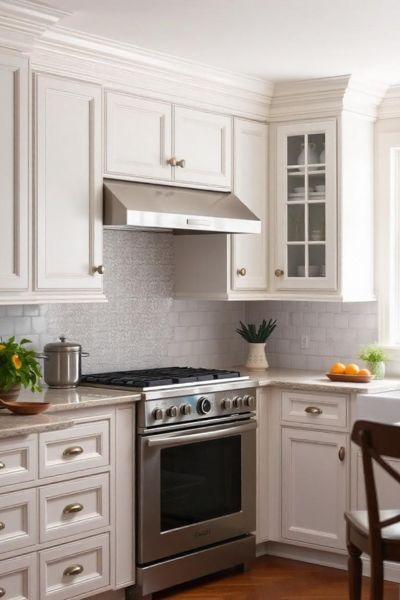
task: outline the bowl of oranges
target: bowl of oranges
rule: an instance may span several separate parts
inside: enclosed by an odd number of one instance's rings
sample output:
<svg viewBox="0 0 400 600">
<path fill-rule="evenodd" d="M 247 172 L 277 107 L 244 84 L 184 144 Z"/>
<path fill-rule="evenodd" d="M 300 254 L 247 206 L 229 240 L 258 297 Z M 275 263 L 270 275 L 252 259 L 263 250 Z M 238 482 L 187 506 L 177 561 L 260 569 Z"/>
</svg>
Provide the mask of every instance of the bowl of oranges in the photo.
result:
<svg viewBox="0 0 400 600">
<path fill-rule="evenodd" d="M 371 381 L 374 377 L 369 370 L 365 368 L 361 368 L 355 363 L 350 363 L 346 365 L 340 362 L 335 362 L 337 363 L 332 364 L 329 371 L 326 375 L 332 381 L 352 382 L 363 383 L 367 383 Z"/>
</svg>

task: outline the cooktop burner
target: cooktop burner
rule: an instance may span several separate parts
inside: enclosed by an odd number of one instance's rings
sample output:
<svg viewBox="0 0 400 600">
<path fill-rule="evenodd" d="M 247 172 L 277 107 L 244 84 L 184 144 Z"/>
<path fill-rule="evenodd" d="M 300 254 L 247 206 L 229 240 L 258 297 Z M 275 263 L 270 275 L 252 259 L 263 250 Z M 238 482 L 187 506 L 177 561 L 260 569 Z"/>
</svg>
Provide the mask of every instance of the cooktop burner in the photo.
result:
<svg viewBox="0 0 400 600">
<path fill-rule="evenodd" d="M 184 384 L 192 382 L 202 382 L 206 381 L 230 379 L 240 377 L 240 372 L 235 371 L 185 367 L 171 367 L 169 368 L 161 368 L 138 370 L 111 372 L 95 374 L 81 375 L 81 383 L 107 386 L 108 385 L 131 388 L 131 387 L 142 388 Z"/>
</svg>

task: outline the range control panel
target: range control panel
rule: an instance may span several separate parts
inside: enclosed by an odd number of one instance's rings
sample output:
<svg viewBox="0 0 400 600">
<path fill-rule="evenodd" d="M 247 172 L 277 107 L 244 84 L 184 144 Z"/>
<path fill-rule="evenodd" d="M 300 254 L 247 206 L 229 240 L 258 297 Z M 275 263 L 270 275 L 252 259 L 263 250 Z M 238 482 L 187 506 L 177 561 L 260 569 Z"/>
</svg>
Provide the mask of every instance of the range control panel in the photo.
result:
<svg viewBox="0 0 400 600">
<path fill-rule="evenodd" d="M 141 402 L 139 407 L 138 422 L 138 427 L 156 427 L 178 423 L 193 421 L 249 412 L 253 412 L 256 408 L 255 389 L 244 389 L 184 396 Z"/>
</svg>

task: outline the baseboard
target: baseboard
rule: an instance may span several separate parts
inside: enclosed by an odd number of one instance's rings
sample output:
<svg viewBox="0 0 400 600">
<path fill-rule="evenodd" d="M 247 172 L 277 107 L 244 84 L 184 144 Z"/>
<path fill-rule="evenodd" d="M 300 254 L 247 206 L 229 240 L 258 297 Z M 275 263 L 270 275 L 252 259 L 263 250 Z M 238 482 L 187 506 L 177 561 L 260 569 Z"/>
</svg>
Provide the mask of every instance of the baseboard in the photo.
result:
<svg viewBox="0 0 400 600">
<path fill-rule="evenodd" d="M 338 569 L 347 570 L 347 555 L 339 554 L 333 552 L 321 551 L 283 543 L 275 542 L 266 542 L 257 545 L 256 550 L 257 557 L 264 555 L 268 555 L 295 560 Z M 387 562 L 385 565 L 385 580 L 400 583 L 400 564 Z M 362 556 L 363 566 L 363 573 L 366 577 L 370 575 L 370 559 L 366 556 Z"/>
</svg>

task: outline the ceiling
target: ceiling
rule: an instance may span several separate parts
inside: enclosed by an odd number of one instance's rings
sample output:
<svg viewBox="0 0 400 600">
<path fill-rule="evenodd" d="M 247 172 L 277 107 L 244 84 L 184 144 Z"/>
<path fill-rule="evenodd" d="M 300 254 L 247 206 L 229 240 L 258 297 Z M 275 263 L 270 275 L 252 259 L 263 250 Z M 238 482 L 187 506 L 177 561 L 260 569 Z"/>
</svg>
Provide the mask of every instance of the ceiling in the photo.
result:
<svg viewBox="0 0 400 600">
<path fill-rule="evenodd" d="M 167 0 L 60 0 L 46 0 L 46 4 L 71 11 L 73 15 L 62 19 L 61 25 L 75 29 L 211 65 L 272 80 L 298 79 L 350 74 L 385 83 L 400 82 L 400 0 Z"/>
</svg>

